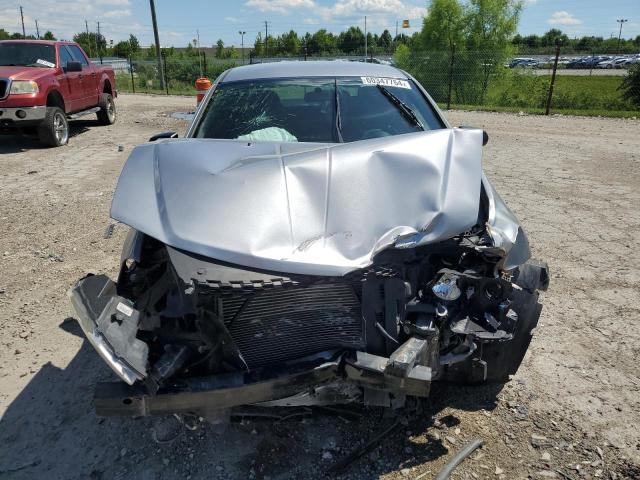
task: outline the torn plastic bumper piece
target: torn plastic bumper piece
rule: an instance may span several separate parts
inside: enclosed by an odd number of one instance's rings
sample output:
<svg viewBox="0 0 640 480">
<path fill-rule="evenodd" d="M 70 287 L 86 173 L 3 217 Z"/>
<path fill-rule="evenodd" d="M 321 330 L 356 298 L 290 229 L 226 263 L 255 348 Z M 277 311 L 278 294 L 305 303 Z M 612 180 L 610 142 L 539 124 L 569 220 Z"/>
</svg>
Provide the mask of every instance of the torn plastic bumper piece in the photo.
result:
<svg viewBox="0 0 640 480">
<path fill-rule="evenodd" d="M 120 378 L 130 385 L 139 380 L 143 380 L 147 375 L 146 367 L 148 352 L 148 345 L 136 338 L 139 320 L 139 313 L 130 301 L 117 295 L 116 284 L 105 275 L 83 277 L 70 292 L 71 301 L 77 314 L 80 325 L 87 339 L 103 359 Z"/>
<path fill-rule="evenodd" d="M 424 397 L 428 397 L 432 380 L 434 376 L 431 367 L 420 365 L 412 366 L 404 375 L 400 376 L 391 371 L 396 368 L 392 359 L 358 351 L 354 362 L 346 361 L 345 371 L 348 380 L 360 386 L 388 392 Z"/>
<path fill-rule="evenodd" d="M 182 379 L 154 394 L 150 394 L 143 384 L 128 386 L 118 382 L 98 383 L 94 394 L 94 406 L 99 416 L 138 416 L 177 413 L 194 413 L 205 414 L 210 411 L 250 404 L 257 404 L 290 397 L 337 380 L 342 380 L 367 388 L 399 394 L 428 397 L 433 372 L 429 366 L 415 365 L 415 353 L 426 350 L 419 342 L 407 342 L 388 358 L 357 351 L 354 359 L 346 359 L 342 356 L 334 360 L 322 362 L 314 367 L 307 364 L 287 367 L 285 371 L 256 373 L 240 372 L 221 374 L 198 378 Z"/>
</svg>

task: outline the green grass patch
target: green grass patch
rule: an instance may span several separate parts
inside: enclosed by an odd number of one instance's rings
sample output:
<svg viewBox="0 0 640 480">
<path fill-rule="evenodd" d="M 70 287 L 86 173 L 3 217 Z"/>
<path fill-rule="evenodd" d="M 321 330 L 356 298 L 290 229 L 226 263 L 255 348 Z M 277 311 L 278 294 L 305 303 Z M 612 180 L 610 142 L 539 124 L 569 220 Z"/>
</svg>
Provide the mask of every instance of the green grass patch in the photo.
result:
<svg viewBox="0 0 640 480">
<path fill-rule="evenodd" d="M 556 77 L 552 101 L 552 108 L 553 112 L 569 111 L 584 115 L 590 115 L 621 116 L 620 112 L 629 112 L 629 117 L 640 113 L 629 101 L 624 98 L 619 88 L 623 77 L 613 76 L 566 76 L 560 75 Z M 545 108 L 551 79 L 550 75 L 538 76 L 528 73 L 517 73 L 507 74 L 492 81 L 489 86 L 483 107 L 508 107 L 531 111 Z"/>
<path fill-rule="evenodd" d="M 550 115 L 557 114 L 579 116 L 608 117 L 611 118 L 640 118 L 640 112 L 636 111 L 616 110 L 590 109 L 552 109 Z M 544 115 L 546 109 L 542 108 L 527 108 L 479 105 L 451 104 L 451 110 L 476 111 L 498 112 L 505 113 L 516 113 L 523 112 L 530 114 Z M 446 103 L 440 102 L 437 104 L 446 114 Z"/>
</svg>

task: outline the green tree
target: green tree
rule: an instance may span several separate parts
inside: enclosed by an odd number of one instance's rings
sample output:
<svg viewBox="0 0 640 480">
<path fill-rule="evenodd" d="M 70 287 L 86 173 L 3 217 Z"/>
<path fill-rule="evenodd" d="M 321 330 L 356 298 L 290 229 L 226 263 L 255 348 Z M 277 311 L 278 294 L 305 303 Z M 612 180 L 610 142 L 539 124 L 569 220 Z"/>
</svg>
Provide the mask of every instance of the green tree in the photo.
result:
<svg viewBox="0 0 640 480">
<path fill-rule="evenodd" d="M 257 35 L 254 43 L 253 56 L 258 56 L 258 57 L 263 55 L 264 47 L 264 41 L 262 36 L 260 32 Z"/>
<path fill-rule="evenodd" d="M 565 45 L 569 43 L 569 37 L 560 30 L 558 29 L 551 29 L 542 35 L 540 44 L 544 47 L 550 47 L 555 46 L 556 42 L 560 41 L 560 43 Z"/>
<path fill-rule="evenodd" d="M 437 101 L 443 101 L 447 99 L 448 81 L 451 54 L 454 44 L 459 52 L 464 51 L 465 45 L 465 21 L 463 8 L 459 0 L 432 0 L 429 6 L 428 15 L 424 18 L 422 30 L 416 35 L 415 40 L 409 42 L 412 53 L 407 59 L 412 65 L 403 65 L 403 68 L 408 69 L 425 87 Z"/>
<path fill-rule="evenodd" d="M 135 54 L 139 52 L 140 50 L 140 45 L 138 40 L 136 36 L 132 34 L 130 34 L 128 42 L 130 47 L 130 50 L 131 54 Z"/>
<path fill-rule="evenodd" d="M 360 28 L 352 26 L 345 31 L 340 33 L 337 40 L 337 46 L 344 54 L 359 54 L 363 53 L 364 47 L 364 34 Z"/>
<path fill-rule="evenodd" d="M 102 34 L 99 35 L 93 32 L 81 32 L 73 36 L 73 41 L 79 44 L 87 54 L 93 57 L 97 57 L 105 54 L 107 47 L 107 42 L 105 38 Z"/>
<path fill-rule="evenodd" d="M 52 32 L 50 31 L 46 31 L 43 36 L 42 39 L 44 40 L 55 41 L 56 39 Z"/>
<path fill-rule="evenodd" d="M 640 109 L 640 64 L 638 63 L 632 65 L 628 72 L 627 76 L 624 78 L 619 87 L 622 91 L 624 98 L 630 101 L 634 105 Z"/>
<path fill-rule="evenodd" d="M 300 40 L 296 32 L 291 29 L 289 32 L 281 35 L 279 48 L 283 54 L 292 56 L 298 54 L 300 50 Z"/>
<path fill-rule="evenodd" d="M 438 51 L 450 51 L 454 43 L 460 47 L 463 45 L 465 26 L 465 17 L 463 8 L 458 0 L 432 0 L 429 7 L 428 14 L 423 21 L 423 25 L 420 37 L 421 49 L 431 52 Z"/>
<path fill-rule="evenodd" d="M 215 57 L 219 59 L 224 58 L 225 49 L 223 40 L 221 39 L 220 39 L 216 42 Z"/>
<path fill-rule="evenodd" d="M 385 29 L 379 38 L 378 42 L 381 52 L 388 53 L 392 51 L 392 47 L 393 41 L 392 37 L 389 31 Z"/>
<path fill-rule="evenodd" d="M 0 40 L 5 40 L 10 39 L 10 34 L 5 29 L 1 28 L 0 29 Z"/>
<path fill-rule="evenodd" d="M 129 56 L 131 52 L 130 45 L 128 41 L 119 41 L 113 48 L 113 55 L 119 57 L 125 58 L 129 57 Z"/>
<path fill-rule="evenodd" d="M 336 48 L 336 37 L 325 29 L 321 29 L 310 35 L 307 41 L 307 50 L 309 55 L 320 55 L 332 53 Z"/>
<path fill-rule="evenodd" d="M 469 5 L 465 17 L 466 31 L 466 49 L 469 54 L 468 60 L 474 59 L 474 62 L 470 62 L 479 77 L 480 82 L 466 84 L 467 100 L 484 101 L 490 78 L 498 73 L 505 62 L 513 52 L 511 41 L 516 32 L 522 7 L 522 3 L 511 0 L 469 0 Z"/>
</svg>

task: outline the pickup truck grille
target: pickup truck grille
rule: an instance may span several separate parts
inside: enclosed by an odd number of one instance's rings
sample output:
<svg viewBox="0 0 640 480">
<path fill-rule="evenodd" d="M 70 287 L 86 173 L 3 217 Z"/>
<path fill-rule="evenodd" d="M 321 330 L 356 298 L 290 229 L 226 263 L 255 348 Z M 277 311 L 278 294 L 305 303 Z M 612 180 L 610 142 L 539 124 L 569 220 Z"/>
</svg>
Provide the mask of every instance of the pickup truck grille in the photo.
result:
<svg viewBox="0 0 640 480">
<path fill-rule="evenodd" d="M 8 96 L 9 90 L 9 79 L 0 78 L 0 100 L 4 99 Z"/>
</svg>

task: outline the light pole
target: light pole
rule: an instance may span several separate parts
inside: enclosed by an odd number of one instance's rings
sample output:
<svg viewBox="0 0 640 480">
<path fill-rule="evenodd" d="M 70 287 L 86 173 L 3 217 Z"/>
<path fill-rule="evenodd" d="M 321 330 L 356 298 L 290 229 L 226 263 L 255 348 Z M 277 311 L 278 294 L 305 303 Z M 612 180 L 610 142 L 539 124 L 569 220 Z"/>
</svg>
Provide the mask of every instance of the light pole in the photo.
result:
<svg viewBox="0 0 640 480">
<path fill-rule="evenodd" d="M 617 19 L 616 21 L 621 24 L 620 25 L 619 34 L 617 50 L 617 54 L 620 54 L 620 47 L 621 37 L 622 27 L 625 22 L 628 22 L 628 19 Z"/>
<path fill-rule="evenodd" d="M 242 61 L 243 66 L 245 62 L 244 53 L 244 43 L 243 39 L 245 34 L 246 34 L 246 31 L 240 31 L 238 32 L 241 36 L 241 43 Z"/>
</svg>

